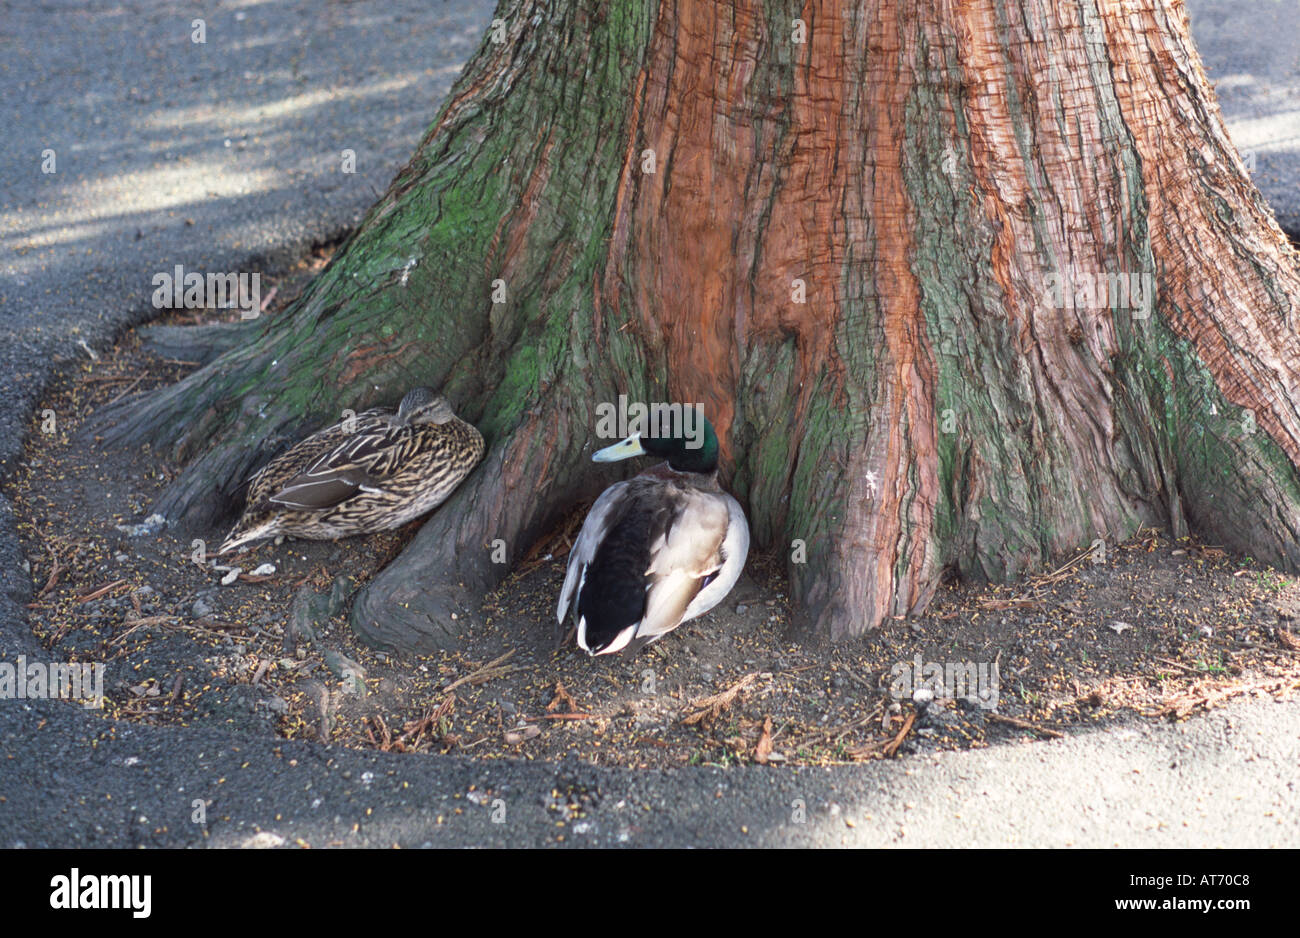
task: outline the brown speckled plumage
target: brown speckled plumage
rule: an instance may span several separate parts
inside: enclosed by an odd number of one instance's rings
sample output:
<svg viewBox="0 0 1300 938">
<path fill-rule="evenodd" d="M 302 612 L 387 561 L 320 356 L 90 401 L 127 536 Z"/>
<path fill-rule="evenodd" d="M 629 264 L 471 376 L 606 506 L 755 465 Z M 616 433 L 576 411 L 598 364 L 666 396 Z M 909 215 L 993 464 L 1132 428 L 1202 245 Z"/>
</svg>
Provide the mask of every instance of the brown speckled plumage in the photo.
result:
<svg viewBox="0 0 1300 938">
<path fill-rule="evenodd" d="M 221 547 L 221 554 L 258 539 L 283 535 L 311 539 L 331 539 L 395 528 L 435 508 L 450 495 L 484 455 L 485 443 L 475 427 L 457 418 L 445 400 L 422 388 L 409 392 L 396 414 L 384 409 L 369 410 L 317 432 L 269 462 L 250 480 L 244 513 Z"/>
</svg>

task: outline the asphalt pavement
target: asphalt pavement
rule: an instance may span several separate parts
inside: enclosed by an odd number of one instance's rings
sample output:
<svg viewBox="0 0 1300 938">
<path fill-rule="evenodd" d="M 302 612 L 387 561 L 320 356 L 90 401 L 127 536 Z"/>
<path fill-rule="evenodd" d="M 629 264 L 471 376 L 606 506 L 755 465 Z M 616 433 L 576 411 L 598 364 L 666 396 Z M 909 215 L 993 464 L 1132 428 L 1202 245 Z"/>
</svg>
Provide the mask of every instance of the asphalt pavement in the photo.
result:
<svg viewBox="0 0 1300 938">
<path fill-rule="evenodd" d="M 661 772 L 598 769 L 576 761 L 546 763 L 382 754 L 221 733 L 113 723 L 57 701 L 0 701 L 0 846 L 478 845 L 791 846 L 1300 846 L 1300 812 L 1294 811 L 1300 751 L 1300 703 L 1245 700 L 1177 726 L 1142 722 L 1068 738 L 828 769 L 692 768 Z M 407 158 L 493 15 L 491 2 L 216 3 L 205 16 L 203 43 L 196 43 L 193 10 L 164 2 L 0 4 L 0 76 L 5 132 L 0 153 L 0 473 L 13 466 L 32 410 L 51 374 L 75 357 L 97 354 L 124 328 L 150 318 L 151 276 L 178 263 L 197 270 L 271 270 L 349 228 Z M 1300 233 L 1300 6 L 1293 0 L 1189 0 L 1193 26 L 1236 143 L 1253 156 L 1256 180 L 1293 236 Z M 0 662 L 41 655 L 24 618 L 30 591 L 9 505 L 0 498 Z M 356 173 L 341 172 L 346 150 L 355 154 Z"/>
</svg>

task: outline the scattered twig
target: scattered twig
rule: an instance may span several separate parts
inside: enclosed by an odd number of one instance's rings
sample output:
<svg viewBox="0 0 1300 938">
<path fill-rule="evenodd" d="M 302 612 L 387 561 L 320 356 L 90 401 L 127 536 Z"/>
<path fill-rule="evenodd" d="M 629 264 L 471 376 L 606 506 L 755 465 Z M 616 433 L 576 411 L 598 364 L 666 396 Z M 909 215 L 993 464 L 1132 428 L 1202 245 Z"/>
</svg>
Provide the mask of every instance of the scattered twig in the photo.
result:
<svg viewBox="0 0 1300 938">
<path fill-rule="evenodd" d="M 1093 551 L 1090 547 L 1052 572 L 1032 578 L 1032 582 L 1036 585 L 1043 583 L 1051 584 L 1066 578 L 1069 572 L 1085 560 L 1093 556 Z"/>
<path fill-rule="evenodd" d="M 1166 700 L 1164 704 L 1148 714 L 1154 716 L 1167 716 L 1176 719 L 1183 719 L 1198 708 L 1208 710 L 1214 705 L 1238 696 L 1255 691 L 1264 691 L 1277 695 L 1300 688 L 1300 680 L 1293 677 L 1272 677 L 1257 682 L 1246 684 L 1235 684 L 1214 688 L 1197 688 L 1191 691 Z"/>
<path fill-rule="evenodd" d="M 1153 656 L 1153 660 L 1169 665 L 1173 666 L 1187 672 L 1200 675 L 1206 674 L 1203 670 L 1190 667 L 1173 660 L 1157 656 Z"/>
<path fill-rule="evenodd" d="M 502 667 L 503 663 L 515 654 L 515 649 L 511 649 L 503 655 L 467 675 L 463 676 L 442 689 L 441 693 L 448 693 L 465 684 L 479 684 L 507 674 L 529 669 L 525 667 L 513 668 Z"/>
<path fill-rule="evenodd" d="M 382 737 L 382 742 L 378 744 L 378 748 L 382 751 L 390 751 L 393 742 L 391 732 L 388 727 L 381 714 L 377 713 L 368 718 L 371 723 L 379 727 Z M 376 741 L 367 726 L 367 734 L 370 736 L 372 743 Z"/>
<path fill-rule="evenodd" d="M 711 721 L 732 705 L 738 695 L 757 680 L 759 672 L 751 672 L 720 693 L 694 701 L 690 706 L 696 709 L 680 721 L 685 725 L 695 725 L 707 720 Z"/>
<path fill-rule="evenodd" d="M 57 584 L 61 575 L 67 568 L 63 564 L 53 548 L 46 545 L 53 560 L 53 566 L 50 574 L 44 586 L 38 594 L 38 598 L 44 596 L 52 590 Z"/>
<path fill-rule="evenodd" d="M 143 618 L 129 620 L 125 623 L 129 628 L 110 639 L 109 645 L 118 644 L 125 640 L 132 633 L 140 628 L 153 625 L 168 625 L 178 620 L 175 616 L 163 615 L 156 615 Z"/>
<path fill-rule="evenodd" d="M 803 735 L 799 736 L 796 743 L 791 743 L 787 748 L 806 748 L 810 745 L 825 741 L 832 745 L 839 745 L 852 733 L 876 721 L 880 721 L 882 730 L 887 730 L 890 714 L 879 701 L 871 712 L 856 720 L 826 728 L 815 728 L 810 731 L 806 730 Z M 774 741 L 786 727 L 784 726 L 773 735 Z"/>
<path fill-rule="evenodd" d="M 249 628 L 248 624 L 222 621 L 206 617 L 197 621 L 204 623 L 204 626 L 195 625 L 191 626 L 181 625 L 181 629 L 191 629 L 202 632 L 219 635 L 224 632 L 235 631 L 245 631 Z"/>
<path fill-rule="evenodd" d="M 1004 599 L 993 597 L 982 597 L 977 602 L 980 608 L 989 611 L 998 611 L 1016 608 L 1027 609 L 1035 608 L 1042 605 L 1042 600 L 1030 597 L 1020 597 Z"/>
<path fill-rule="evenodd" d="M 560 527 L 551 531 L 535 542 L 518 566 L 516 571 L 520 575 L 527 574 L 549 560 L 567 557 L 573 542 L 572 534 L 586 516 L 586 509 L 582 506 L 577 506 L 566 518 Z M 557 547 L 561 542 L 566 546 L 562 551 Z"/>
<path fill-rule="evenodd" d="M 76 597 L 76 601 L 83 604 L 99 598 L 111 591 L 127 583 L 127 579 L 120 579 L 97 589 L 90 593 Z"/>
<path fill-rule="evenodd" d="M 154 625 L 160 625 L 199 635 L 225 639 L 227 631 L 235 631 L 247 629 L 246 625 L 220 622 L 208 619 L 200 620 L 217 627 L 217 629 L 206 628 L 197 624 L 182 624 L 176 616 L 157 615 L 139 619 L 128 620 L 125 624 L 131 627 L 109 640 L 108 645 L 118 645 L 139 628 Z M 112 657 L 115 659 L 125 654 L 126 650 L 123 648 Z"/>
<path fill-rule="evenodd" d="M 1049 738 L 1063 738 L 1064 734 L 1055 730 L 1013 717 L 1003 715 L 992 712 L 986 713 L 986 719 L 999 723 L 1034 732 Z"/>
<path fill-rule="evenodd" d="M 982 597 L 976 603 L 985 610 L 995 611 L 1013 608 L 1030 608 L 1043 604 L 1043 599 L 1037 594 L 1043 587 L 1053 585 L 1064 580 L 1083 562 L 1093 556 L 1093 552 L 1091 548 L 1085 550 L 1053 571 L 1029 578 L 1026 589 L 1017 596 L 1004 598 L 998 597 Z"/>
<path fill-rule="evenodd" d="M 570 712 L 568 713 L 550 713 L 532 717 L 522 717 L 527 722 L 532 722 L 538 720 L 583 720 L 592 718 L 596 715 L 588 712 Z"/>
<path fill-rule="evenodd" d="M 857 675 L 846 663 L 840 667 L 849 677 L 869 692 L 875 692 L 879 689 L 874 687 L 866 680 Z"/>
<path fill-rule="evenodd" d="M 909 713 L 902 727 L 894 739 L 884 746 L 882 750 L 885 756 L 892 757 L 898 750 L 904 739 L 910 731 L 914 724 L 917 716 L 915 711 Z"/>
<path fill-rule="evenodd" d="M 133 391 L 136 386 L 138 386 L 145 376 L 140 374 L 130 385 L 114 398 L 102 406 L 109 407 L 116 403 Z"/>
<path fill-rule="evenodd" d="M 565 712 L 576 712 L 578 708 L 572 696 L 567 692 L 562 683 L 557 681 L 554 693 L 554 698 L 545 708 L 548 713 L 553 712 L 563 706 Z"/>
<path fill-rule="evenodd" d="M 754 759 L 760 764 L 767 764 L 773 751 L 772 728 L 772 717 L 768 714 L 764 719 L 755 749 Z"/>
<path fill-rule="evenodd" d="M 437 705 L 430 707 L 421 718 L 407 722 L 403 727 L 403 733 L 395 740 L 394 748 L 400 747 L 400 751 L 405 751 L 407 747 L 414 748 L 419 744 L 421 735 L 434 729 L 452 712 L 456 702 L 455 694 L 450 694 Z"/>
<path fill-rule="evenodd" d="M 834 742 L 838 744 L 851 733 L 875 721 L 880 714 L 884 712 L 884 707 L 878 704 L 870 713 L 860 719 L 841 726 L 831 731 L 836 733 L 834 737 Z"/>
<path fill-rule="evenodd" d="M 135 380 L 139 380 L 138 378 L 134 379 L 129 375 L 83 375 L 79 380 L 80 384 L 97 383 L 116 383 Z"/>
</svg>

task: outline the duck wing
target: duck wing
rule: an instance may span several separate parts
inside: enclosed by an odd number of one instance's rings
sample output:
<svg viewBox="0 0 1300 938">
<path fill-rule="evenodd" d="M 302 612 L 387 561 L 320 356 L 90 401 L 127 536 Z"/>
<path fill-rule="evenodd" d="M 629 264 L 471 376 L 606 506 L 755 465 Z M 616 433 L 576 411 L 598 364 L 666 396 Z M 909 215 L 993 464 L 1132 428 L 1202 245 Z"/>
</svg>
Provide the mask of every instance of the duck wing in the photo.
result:
<svg viewBox="0 0 1300 938">
<path fill-rule="evenodd" d="M 303 473 L 287 481 L 283 487 L 267 499 L 270 503 L 279 507 L 299 510 L 320 511 L 337 506 L 361 491 L 377 489 L 372 480 L 364 470 L 357 467 L 347 467 L 315 474 Z"/>
<path fill-rule="evenodd" d="M 390 425 L 386 422 L 362 432 L 354 433 L 316 458 L 306 469 L 287 480 L 266 499 L 273 505 L 297 510 L 322 511 L 336 506 L 360 493 L 381 491 L 383 479 L 400 459 L 401 453 L 410 448 L 404 445 L 412 436 L 409 428 Z"/>
<path fill-rule="evenodd" d="M 625 496 L 629 482 L 622 481 L 608 487 L 595 502 L 587 515 L 578 537 L 569 554 L 565 578 L 557 605 L 557 622 L 563 623 L 570 605 L 584 583 L 586 571 L 602 542 L 627 508 Z"/>
<path fill-rule="evenodd" d="M 725 535 L 718 551 L 720 566 L 705 577 L 700 590 L 691 600 L 682 617 L 682 622 L 694 618 L 710 610 L 725 598 L 738 580 L 745 564 L 750 543 L 750 533 L 743 510 L 735 498 L 721 491 L 714 497 L 719 499 L 727 514 Z"/>
<path fill-rule="evenodd" d="M 650 546 L 650 564 L 645 574 L 647 582 L 644 613 L 636 633 L 637 639 L 654 640 L 676 628 L 685 619 L 696 598 L 715 581 L 727 558 L 722 549 L 730 527 L 730 514 L 723 498 L 711 493 L 688 490 L 675 498 L 671 517 L 661 533 L 657 533 Z"/>
<path fill-rule="evenodd" d="M 355 416 L 355 426 L 350 427 L 343 421 L 316 431 L 273 458 L 246 479 L 240 487 L 247 486 L 246 504 L 266 506 L 284 488 L 330 459 L 339 448 L 358 437 L 372 434 L 376 428 L 388 427 L 390 414 L 382 409 L 370 409 Z"/>
</svg>

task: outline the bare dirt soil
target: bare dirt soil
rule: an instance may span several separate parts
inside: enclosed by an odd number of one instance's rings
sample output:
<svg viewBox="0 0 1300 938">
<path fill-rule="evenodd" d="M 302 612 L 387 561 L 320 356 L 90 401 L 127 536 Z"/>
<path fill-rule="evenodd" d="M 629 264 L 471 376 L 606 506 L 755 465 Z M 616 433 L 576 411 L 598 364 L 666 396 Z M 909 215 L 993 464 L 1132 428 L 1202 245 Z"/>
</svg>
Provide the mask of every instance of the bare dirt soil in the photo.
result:
<svg viewBox="0 0 1300 938">
<path fill-rule="evenodd" d="M 586 506 L 576 506 L 566 524 L 543 539 L 479 610 L 467 610 L 463 651 L 418 658 L 383 654 L 358 643 L 345 619 L 348 596 L 398 553 L 418 527 L 343 541 L 266 543 L 233 559 L 238 575 L 194 562 L 195 537 L 215 545 L 227 529 L 181 533 L 144 525 L 153 499 L 178 470 L 158 453 L 90 448 L 76 439 L 86 417 L 118 398 L 173 382 L 194 365 L 157 358 L 131 333 L 112 353 L 65 372 L 33 420 L 27 455 L 3 487 L 15 506 L 33 585 L 32 627 L 56 659 L 110 662 L 105 714 L 155 724 L 197 725 L 399 751 L 454 751 L 484 758 L 577 756 L 594 763 L 660 767 L 702 763 L 826 764 L 1055 736 L 1126 719 L 1180 719 L 1241 694 L 1289 695 L 1300 687 L 1300 583 L 1267 567 L 1190 539 L 1175 543 L 1153 529 L 1126 544 L 1081 550 L 1048 573 L 1011 586 L 949 583 L 922 618 L 893 621 L 862 641 L 823 649 L 792 640 L 782 557 L 752 555 L 744 578 L 721 606 L 633 657 L 588 658 L 571 644 L 558 648 L 554 610 L 567 551 Z M 983 668 L 974 687 L 946 687 L 931 701 L 915 668 L 969 663 Z M 323 261 L 322 255 L 287 277 L 277 293 L 292 294 Z M 214 321 L 224 314 L 211 311 L 173 316 L 172 322 Z"/>
</svg>

